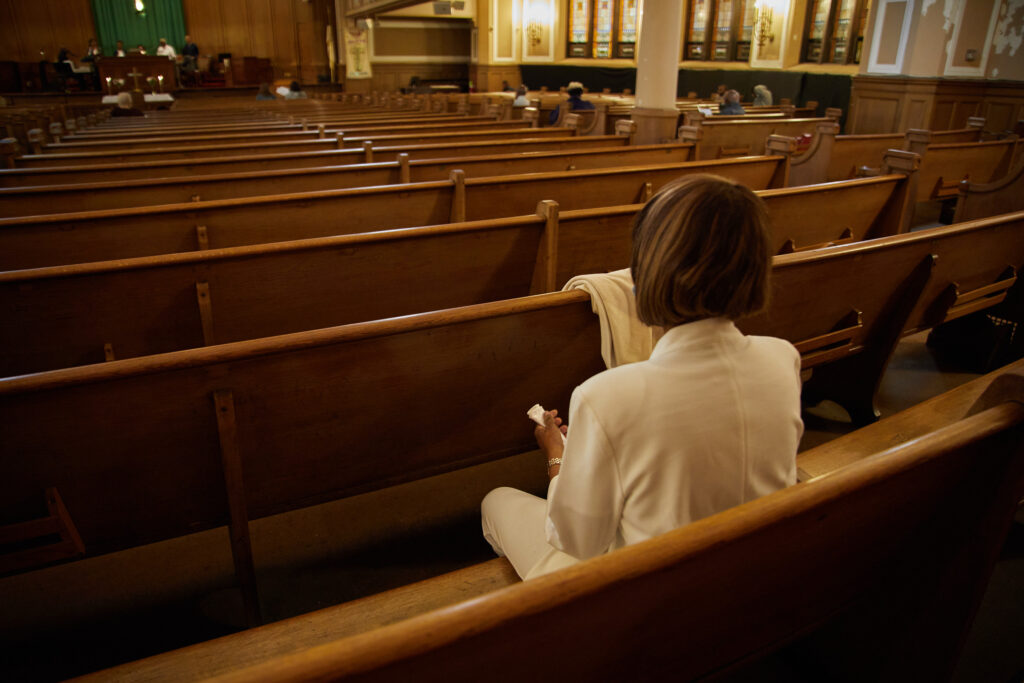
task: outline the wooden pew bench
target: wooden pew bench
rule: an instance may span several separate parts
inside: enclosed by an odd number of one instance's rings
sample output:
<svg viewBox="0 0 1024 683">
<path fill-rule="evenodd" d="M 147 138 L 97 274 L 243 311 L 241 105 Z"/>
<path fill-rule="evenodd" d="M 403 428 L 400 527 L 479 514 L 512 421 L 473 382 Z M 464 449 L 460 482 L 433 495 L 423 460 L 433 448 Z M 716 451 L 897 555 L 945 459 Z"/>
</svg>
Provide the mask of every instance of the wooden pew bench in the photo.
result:
<svg viewBox="0 0 1024 683">
<path fill-rule="evenodd" d="M 548 172 L 620 166 L 683 162 L 689 160 L 693 145 L 672 143 L 661 145 L 636 145 L 588 149 L 487 155 L 476 157 L 458 157 L 409 160 L 408 153 L 399 153 L 399 160 L 314 168 L 201 175 L 177 178 L 144 178 L 139 180 L 40 186 L 24 188 L 0 188 L 0 216 L 21 216 L 88 211 L 276 194 L 415 182 L 446 179 L 455 168 L 465 171 L 466 177 L 481 177 L 536 172 Z"/>
<path fill-rule="evenodd" d="M 90 261 L 365 232 L 376 229 L 420 226 L 530 214 L 540 199 L 554 199 L 565 210 L 643 202 L 664 184 L 686 173 L 710 172 L 729 177 L 754 189 L 785 186 L 786 156 L 772 156 L 723 160 L 466 179 L 461 171 L 453 171 L 450 180 L 237 199 L 195 202 L 162 206 L 0 219 L 0 269 L 7 270 Z"/>
<path fill-rule="evenodd" d="M 142 178 L 161 178 L 220 173 L 245 172 L 280 169 L 305 168 L 396 160 L 399 153 L 407 153 L 411 159 L 472 156 L 504 153 L 582 149 L 629 145 L 630 140 L 627 136 L 612 135 L 608 136 L 509 139 L 408 145 L 377 145 L 372 141 L 365 141 L 362 149 L 337 149 L 269 154 L 247 154 L 197 159 L 174 159 L 105 164 L 73 165 L 20 169 L 0 169 L 0 187 L 23 187 L 44 185 L 132 180 Z"/>
<path fill-rule="evenodd" d="M 373 134 L 357 134 L 349 138 L 344 137 L 294 141 L 290 142 L 270 142 L 253 145 L 235 143 L 198 145 L 187 147 L 151 147 L 144 149 L 104 152 L 73 152 L 24 155 L 13 159 L 13 167 L 8 159 L 7 168 L 35 168 L 49 166 L 74 164 L 83 165 L 121 163 L 150 160 L 193 159 L 231 155 L 246 152 L 250 153 L 324 150 L 351 147 L 361 148 L 366 140 L 382 146 L 438 143 L 524 138 L 545 138 L 566 137 L 574 134 L 573 129 L 563 128 L 539 130 L 531 127 L 521 127 L 507 130 L 441 133 Z"/>
<path fill-rule="evenodd" d="M 493 121 L 493 117 L 478 116 L 472 117 L 454 114 L 427 114 L 407 113 L 386 116 L 380 115 L 356 115 L 336 116 L 330 121 L 311 121 L 307 118 L 301 117 L 292 123 L 287 119 L 266 119 L 262 121 L 231 124 L 225 123 L 204 125 L 200 122 L 192 125 L 168 125 L 137 130 L 121 128 L 93 129 L 63 136 L 67 142 L 85 142 L 111 140 L 129 140 L 157 136 L 175 139 L 218 132 L 228 135 L 237 134 L 251 134 L 260 130 L 293 131 L 315 128 L 322 123 L 355 123 L 367 126 L 370 122 L 391 123 L 397 124 L 421 122 L 428 123 Z"/>
<path fill-rule="evenodd" d="M 33 522 L 8 517 L 20 502 L 52 489 L 60 494 L 87 555 L 100 554 L 230 523 L 239 578 L 255 607 L 247 520 L 531 450 L 532 432 L 523 428 L 522 405 L 565 406 L 574 387 L 601 369 L 597 321 L 586 292 L 574 291 L 548 294 L 0 379 L 0 497 L 5 521 Z M 905 331 L 919 329 L 922 320 L 944 321 L 966 310 L 946 294 L 961 282 L 974 311 L 997 304 L 1008 289 L 993 289 L 1007 263 L 1024 263 L 1024 213 L 1003 218 L 775 258 L 772 301 L 767 312 L 738 322 L 743 332 L 783 337 L 798 346 L 804 368 L 814 370 L 805 392 L 839 401 L 859 423 L 874 420 L 872 396 L 894 346 Z"/>
<path fill-rule="evenodd" d="M 1018 140 L 1018 149 L 1013 168 L 1001 178 L 990 182 L 975 181 L 968 179 L 962 180 L 958 188 L 956 211 L 954 219 L 957 222 L 1010 212 L 1024 209 L 1024 152 Z"/>
<path fill-rule="evenodd" d="M 501 558 L 394 590 L 109 669 L 79 680 L 305 680 L 317 675 L 333 678 L 360 673 L 367 678 L 469 680 L 514 648 L 534 653 L 508 677 L 544 677 L 555 672 L 565 652 L 549 656 L 545 643 L 571 627 L 575 636 L 601 640 L 605 647 L 586 650 L 588 676 L 572 661 L 564 675 L 605 680 L 615 670 L 632 680 L 663 675 L 661 663 L 671 661 L 671 677 L 693 677 L 721 670 L 744 659 L 754 660 L 827 622 L 874 589 L 868 601 L 894 621 L 872 614 L 874 649 L 867 650 L 864 635 L 847 640 L 859 649 L 820 659 L 840 667 L 861 660 L 860 666 L 840 673 L 877 679 L 883 669 L 891 677 L 950 676 L 1015 508 L 1014 493 L 1022 495 L 1021 404 L 1024 400 L 1024 364 L 1019 363 L 806 453 L 854 454 L 856 458 L 829 469 L 830 476 L 757 500 L 636 547 L 524 584 Z M 693 633 L 680 634 L 680 612 L 699 623 L 700 642 L 687 645 Z M 918 551 L 940 537 L 958 550 L 942 557 Z M 951 513 L 951 500 L 957 512 L 978 507 L 986 511 L 957 526 Z M 995 497 L 986 496 L 984 483 L 972 489 L 974 467 L 982 468 Z M 908 590 L 926 597 L 907 611 Z M 897 551 L 875 566 L 865 559 L 884 556 L 890 548 Z M 663 649 L 656 666 L 649 663 L 653 650 Z M 800 653 L 811 656 L 814 641 L 808 641 Z M 736 604 L 737 586 L 746 591 L 742 604 Z M 946 574 L 950 584 L 925 579 Z M 967 573 L 970 555 L 981 560 Z"/>
<path fill-rule="evenodd" d="M 690 126 L 684 125 L 679 128 L 679 140 L 686 142 L 695 142 L 697 147 L 696 159 L 715 159 L 764 153 L 766 139 L 771 135 L 794 137 L 814 132 L 819 123 L 834 120 L 830 118 L 805 118 L 803 119 L 771 119 L 766 121 L 748 120 L 724 121 L 705 120 L 696 125 Z"/>
<path fill-rule="evenodd" d="M 555 202 L 541 202 L 535 216 L 278 243 L 163 256 L 0 273 L 0 309 L 8 322 L 0 332 L 0 348 L 7 350 L 0 362 L 0 377 L 248 339 L 554 291 L 576 274 L 609 271 L 629 266 L 633 217 L 642 204 L 561 212 Z M 902 175 L 803 188 L 760 191 L 775 229 L 774 250 L 792 250 L 793 241 L 819 245 L 848 231 L 858 239 L 898 233 L 897 212 L 891 211 L 892 197 L 906 192 Z"/>
<path fill-rule="evenodd" d="M 516 121 L 500 121 L 489 119 L 483 121 L 392 123 L 365 122 L 358 124 L 317 124 L 308 130 L 274 132 L 211 134 L 175 137 L 144 137 L 132 140 L 66 141 L 39 146 L 35 154 L 54 154 L 84 152 L 101 152 L 114 153 L 129 150 L 147 150 L 155 147 L 166 150 L 211 144 L 244 144 L 257 145 L 273 142 L 291 142 L 303 140 L 330 138 L 335 139 L 337 135 L 361 137 L 415 133 L 430 134 L 462 131 L 466 132 L 523 129 L 523 123 Z"/>
</svg>

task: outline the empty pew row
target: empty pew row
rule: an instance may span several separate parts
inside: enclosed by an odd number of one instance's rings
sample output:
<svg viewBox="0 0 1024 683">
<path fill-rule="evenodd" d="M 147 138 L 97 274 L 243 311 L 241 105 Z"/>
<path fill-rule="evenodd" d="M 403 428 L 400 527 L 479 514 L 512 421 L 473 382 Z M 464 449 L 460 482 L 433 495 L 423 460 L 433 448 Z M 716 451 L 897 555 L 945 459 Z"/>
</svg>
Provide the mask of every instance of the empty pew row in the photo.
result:
<svg viewBox="0 0 1024 683">
<path fill-rule="evenodd" d="M 503 176 L 467 179 L 460 170 L 452 170 L 450 180 L 187 203 L 148 207 L 0 219 L 0 270 L 8 270 L 279 241 L 530 214 L 540 198 L 554 199 L 565 210 L 643 202 L 664 184 L 686 173 L 711 172 L 730 178 L 757 190 L 785 186 L 787 163 L 785 155 L 736 159 Z"/>
<path fill-rule="evenodd" d="M 0 462 L 0 500 L 4 500 L 4 518 L 29 539 L 42 523 L 26 514 L 48 490 L 63 500 L 65 528 L 73 529 L 78 545 L 65 548 L 64 558 L 93 555 L 228 524 L 240 580 L 247 593 L 253 622 L 257 619 L 247 520 L 532 450 L 532 432 L 523 428 L 522 405 L 565 406 L 574 387 L 601 369 L 598 323 L 586 292 L 568 291 L 22 376 L 0 379 L 0 427 L 5 435 Z M 904 330 L 947 319 L 967 309 L 946 295 L 960 285 L 977 311 L 1001 300 L 989 285 L 999 280 L 1007 262 L 1024 262 L 1024 213 L 931 231 L 775 257 L 771 309 L 738 323 L 746 333 L 778 336 L 794 342 L 812 376 L 808 387 L 851 408 L 853 415 L 871 413 L 870 399 L 893 346 Z M 6 572 L 55 561 L 59 546 L 2 556 Z M 847 374 L 847 385 L 813 386 L 820 373 L 834 367 Z"/>
<path fill-rule="evenodd" d="M 118 152 L 128 150 L 146 150 L 151 148 L 174 149 L 199 145 L 232 143 L 257 145 L 269 142 L 279 143 L 328 138 L 336 140 L 337 135 L 361 137 L 415 133 L 425 134 L 464 131 L 485 131 L 522 129 L 525 125 L 523 121 L 501 121 L 491 119 L 483 121 L 453 122 L 381 122 L 317 124 L 309 130 L 302 131 L 210 134 L 177 137 L 157 136 L 145 137 L 133 140 L 67 141 L 38 146 L 34 154 L 56 154 L 80 152 Z"/>
<path fill-rule="evenodd" d="M 71 152 L 7 156 L 7 168 L 36 168 L 50 166 L 75 164 L 80 165 L 120 163 L 151 160 L 196 159 L 246 153 L 327 150 L 349 148 L 361 148 L 366 140 L 381 145 L 419 144 L 526 138 L 552 138 L 573 136 L 576 132 L 570 128 L 555 128 L 539 129 L 526 126 L 504 130 L 458 131 L 445 133 L 415 132 L 396 134 L 357 133 L 349 138 L 339 134 L 333 138 L 270 142 L 255 144 L 233 143 L 196 145 L 184 147 L 149 147 L 145 149 L 104 152 Z"/>
<path fill-rule="evenodd" d="M 837 180 L 860 176 L 862 167 L 877 168 L 888 149 L 902 149 L 920 154 L 924 154 L 924 148 L 930 144 L 961 143 L 981 142 L 984 138 L 984 118 L 972 117 L 965 128 L 952 130 L 934 131 L 912 129 L 903 134 L 881 134 L 835 135 L 834 139 L 825 139 L 821 145 L 816 140 L 807 152 L 809 163 L 821 165 L 825 171 L 818 171 L 820 179 Z"/>
<path fill-rule="evenodd" d="M 435 142 L 427 144 L 375 144 L 372 140 L 364 141 L 361 149 L 332 149 L 317 151 L 294 151 L 282 153 L 255 153 L 195 159 L 170 159 L 82 165 L 78 164 L 35 168 L 0 169 L 0 187 L 23 187 L 52 184 L 61 184 L 188 176 L 211 173 L 225 173 L 326 166 L 396 160 L 399 153 L 407 153 L 411 159 L 480 155 L 565 149 L 579 149 L 629 145 L 630 138 L 624 135 L 590 137 L 570 136 L 539 138 L 484 140 L 469 142 Z"/>
<path fill-rule="evenodd" d="M 416 182 L 447 179 L 453 169 L 462 169 L 468 177 L 475 177 L 682 162 L 690 159 L 692 145 L 670 143 L 661 145 L 638 145 L 447 158 L 439 151 L 439 158 L 409 160 L 408 153 L 399 153 L 397 160 L 363 164 L 177 177 L 38 186 L 22 188 L 0 188 L 0 215 L 20 216 L 87 211 L 277 194 Z"/>
<path fill-rule="evenodd" d="M 1001 178 L 990 183 L 974 182 L 968 179 L 961 181 L 958 190 L 955 221 L 959 222 L 1001 213 L 1006 213 L 1024 209 L 1024 153 L 1018 150 L 1013 169 Z"/>
<path fill-rule="evenodd" d="M 539 579 L 521 583 L 504 557 L 379 594 L 130 663 L 77 679 L 83 681 L 206 680 L 295 681 L 357 678 L 361 680 L 476 680 L 484 669 L 503 680 L 565 676 L 581 680 L 695 678 L 711 675 L 757 678 L 759 659 L 793 643 L 803 659 L 814 658 L 817 675 L 882 680 L 950 677 L 1019 499 L 1024 492 L 1024 408 L 1024 362 L 1020 362 L 801 455 L 797 463 L 820 452 L 853 456 L 826 477 L 803 483 L 653 539 Z M 595 645 L 582 656 L 549 646 L 569 631 Z M 511 650 L 535 653 L 499 668 Z M 859 637 L 833 637 L 852 625 Z"/>
<path fill-rule="evenodd" d="M 0 377 L 249 339 L 555 291 L 576 274 L 615 270 L 629 265 L 633 217 L 642 204 L 561 212 L 555 202 L 543 201 L 533 216 L 232 248 L 182 254 L 0 273 L 0 308 L 7 323 L 0 332 Z M 810 187 L 759 191 L 774 227 L 774 251 L 794 251 L 794 244 L 813 246 L 897 234 L 909 192 L 907 176 L 897 175 Z"/>
<path fill-rule="evenodd" d="M 795 137 L 810 133 L 814 133 L 820 123 L 833 121 L 839 118 L 837 113 L 834 118 L 772 119 L 764 121 L 745 120 L 718 121 L 706 119 L 694 125 L 683 125 L 678 128 L 678 138 L 684 142 L 694 142 L 696 146 L 696 159 L 715 159 L 754 154 L 763 154 L 765 142 L 771 135 Z"/>
</svg>

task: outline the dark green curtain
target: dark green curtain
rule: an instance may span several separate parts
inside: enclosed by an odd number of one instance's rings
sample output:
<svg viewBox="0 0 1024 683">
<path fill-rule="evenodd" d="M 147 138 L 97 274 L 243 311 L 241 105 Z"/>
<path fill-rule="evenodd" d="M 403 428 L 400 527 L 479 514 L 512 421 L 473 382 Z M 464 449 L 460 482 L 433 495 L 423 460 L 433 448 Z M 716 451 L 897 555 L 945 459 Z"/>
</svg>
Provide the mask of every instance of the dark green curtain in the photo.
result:
<svg viewBox="0 0 1024 683">
<path fill-rule="evenodd" d="M 115 54 L 117 40 L 123 41 L 126 51 L 130 51 L 140 44 L 144 46 L 148 54 L 155 54 L 159 39 L 164 37 L 180 55 L 186 30 L 181 0 L 143 0 L 145 10 L 141 13 L 136 12 L 134 0 L 91 0 L 97 33 L 97 39 L 106 57 Z"/>
</svg>

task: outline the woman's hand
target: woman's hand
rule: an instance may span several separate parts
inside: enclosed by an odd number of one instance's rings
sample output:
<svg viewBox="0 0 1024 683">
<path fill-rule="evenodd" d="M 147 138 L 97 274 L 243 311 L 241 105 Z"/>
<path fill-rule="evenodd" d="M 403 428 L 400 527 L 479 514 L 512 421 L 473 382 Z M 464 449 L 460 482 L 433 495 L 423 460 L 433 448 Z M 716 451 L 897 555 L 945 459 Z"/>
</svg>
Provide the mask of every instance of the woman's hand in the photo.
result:
<svg viewBox="0 0 1024 683">
<path fill-rule="evenodd" d="M 545 411 L 543 415 L 544 425 L 536 426 L 534 432 L 539 448 L 548 462 L 554 459 L 561 460 L 564 449 L 562 435 L 567 433 L 567 426 L 563 425 L 562 420 L 558 416 L 558 410 Z M 559 473 L 561 464 L 555 464 L 548 467 L 549 477 L 553 477 Z"/>
</svg>

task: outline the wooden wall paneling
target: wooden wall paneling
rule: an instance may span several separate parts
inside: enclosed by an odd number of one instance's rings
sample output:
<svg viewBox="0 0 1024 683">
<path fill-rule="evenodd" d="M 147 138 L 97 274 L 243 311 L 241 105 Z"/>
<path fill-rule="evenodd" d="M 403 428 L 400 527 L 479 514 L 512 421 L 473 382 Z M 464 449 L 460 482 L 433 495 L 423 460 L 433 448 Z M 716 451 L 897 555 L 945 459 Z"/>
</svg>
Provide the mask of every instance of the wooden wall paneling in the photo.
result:
<svg viewBox="0 0 1024 683">
<path fill-rule="evenodd" d="M 254 56 L 251 38 L 248 4 L 247 0 L 219 0 L 221 16 L 226 19 L 223 26 L 224 37 L 228 48 L 221 52 L 231 52 L 233 59 L 249 56 Z"/>
<path fill-rule="evenodd" d="M 271 58 L 272 62 L 275 54 L 274 41 L 274 26 L 270 0 L 250 0 L 248 4 L 249 16 L 250 41 L 252 52 L 251 56 Z"/>
<path fill-rule="evenodd" d="M 215 57 L 218 53 L 231 51 L 226 49 L 227 44 L 223 31 L 224 23 L 222 19 L 220 5 L 217 1 L 205 0 L 183 0 L 183 7 L 186 29 L 199 48 L 201 55 Z"/>
<path fill-rule="evenodd" d="M 318 48 L 324 37 L 320 35 L 313 20 L 301 21 L 296 24 L 298 43 L 299 69 L 303 83 L 316 83 L 322 67 L 326 66 L 325 61 L 318 59 Z"/>
<path fill-rule="evenodd" d="M 36 61 L 40 58 L 37 51 L 32 60 L 28 59 L 29 52 L 23 43 L 23 36 L 17 21 L 13 6 L 19 0 L 0 0 L 0 59 L 18 62 L 23 61 Z"/>
<path fill-rule="evenodd" d="M 276 78 L 298 78 L 298 47 L 296 37 L 295 24 L 296 18 L 293 9 L 293 3 L 289 0 L 271 0 L 271 12 L 272 20 L 274 53 L 272 57 Z"/>
<path fill-rule="evenodd" d="M 36 61 L 40 59 L 39 50 L 45 51 L 45 59 L 49 61 L 55 61 L 60 48 L 54 35 L 49 17 L 49 8 L 47 2 L 26 2 L 16 0 L 12 1 L 12 11 L 16 28 L 20 33 L 26 54 L 20 56 L 21 61 Z M 76 53 L 82 50 L 73 45 L 66 46 Z"/>
<path fill-rule="evenodd" d="M 54 31 L 57 39 L 73 43 L 72 51 L 83 57 L 90 38 L 98 38 L 90 0 L 49 0 L 51 6 L 50 13 L 51 19 L 54 23 Z"/>
</svg>

